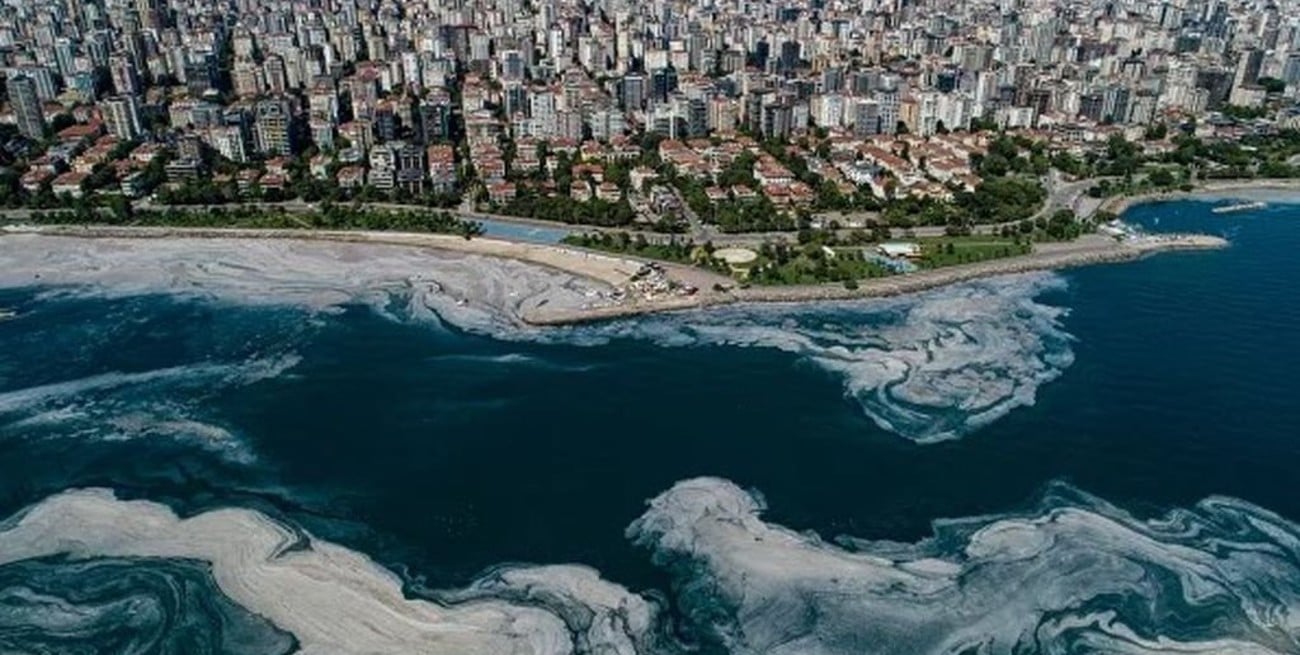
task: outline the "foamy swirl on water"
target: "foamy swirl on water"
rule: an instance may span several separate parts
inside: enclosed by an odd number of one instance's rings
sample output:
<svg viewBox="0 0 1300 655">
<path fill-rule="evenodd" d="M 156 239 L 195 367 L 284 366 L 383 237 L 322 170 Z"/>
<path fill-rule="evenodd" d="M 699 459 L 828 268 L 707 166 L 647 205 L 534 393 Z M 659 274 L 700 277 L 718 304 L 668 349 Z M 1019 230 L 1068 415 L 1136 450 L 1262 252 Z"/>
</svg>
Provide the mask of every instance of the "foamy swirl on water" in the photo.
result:
<svg viewBox="0 0 1300 655">
<path fill-rule="evenodd" d="M 947 287 L 902 298 L 841 303 L 732 306 L 573 328 L 558 333 L 581 343 L 602 343 L 615 338 L 642 338 L 666 346 L 722 345 L 778 349 L 802 357 L 842 379 L 845 391 L 881 427 L 918 442 L 926 443 L 961 437 L 1021 407 L 1034 404 L 1038 388 L 1059 376 L 1074 361 L 1070 336 L 1060 323 L 1067 310 L 1038 301 L 1040 295 L 1065 289 L 1064 277 L 1048 273 L 995 278 Z"/>
<path fill-rule="evenodd" d="M 1283 654 L 1300 652 L 1300 526 L 1246 503 L 1219 497 L 1145 521 L 1065 485 L 1054 485 L 1036 508 L 1026 512 L 936 522 L 933 537 L 914 543 L 841 539 L 839 546 L 762 520 L 763 500 L 722 479 L 685 480 L 654 499 L 626 534 L 674 577 L 675 606 L 698 637 L 736 655 L 859 655 L 1001 655 L 1073 653 Z M 143 652 L 188 652 L 196 644 L 240 643 L 222 652 L 284 652 L 290 638 L 302 653 L 542 654 L 581 653 L 604 655 L 698 652 L 672 640 L 658 603 L 603 579 L 593 570 L 576 566 L 502 567 L 463 589 L 427 593 L 428 600 L 410 597 L 402 580 L 360 553 L 309 535 L 249 509 L 221 509 L 182 519 L 158 503 L 119 500 L 101 489 L 56 494 L 0 524 L 0 651 L 45 652 L 65 644 L 119 639 Z"/>
<path fill-rule="evenodd" d="M 1071 338 L 1060 323 L 1066 310 L 1038 301 L 1040 295 L 1064 288 L 1064 278 L 1050 273 L 1010 276 L 966 283 L 900 298 L 855 302 L 730 306 L 565 328 L 537 328 L 523 324 L 518 316 L 543 305 L 577 308 L 598 300 L 605 286 L 572 275 L 515 261 L 413 248 L 349 243 L 205 239 L 93 240 L 24 236 L 0 253 L 0 287 L 37 283 L 56 286 L 63 293 L 101 293 L 124 296 L 161 292 L 237 303 L 293 305 L 326 312 L 343 304 L 362 303 L 395 320 L 450 324 L 467 331 L 506 340 L 600 345 L 614 339 L 641 339 L 665 346 L 733 346 L 781 349 L 831 372 L 843 381 L 844 389 L 879 426 L 920 443 L 957 438 L 1035 401 L 1037 390 L 1072 364 Z"/>
<path fill-rule="evenodd" d="M 0 434 L 0 444 L 8 437 L 39 441 L 75 440 L 89 442 L 131 441 L 156 438 L 175 441 L 208 451 L 234 464 L 251 464 L 255 458 L 244 442 L 223 426 L 203 420 L 203 405 L 209 393 L 229 387 L 249 385 L 278 376 L 300 362 L 297 355 L 290 354 L 267 358 L 252 358 L 236 363 L 201 363 L 135 372 L 111 372 L 21 389 L 0 391 L 0 425 L 9 437 Z"/>
<path fill-rule="evenodd" d="M 91 558 L 82 560 L 49 558 L 24 560 L 0 567 L 0 653 L 111 653 L 127 655 L 198 653 L 226 653 L 230 655 L 281 655 L 296 651 L 295 638 L 234 603 L 218 590 L 205 562 L 185 560 Z"/>
<path fill-rule="evenodd" d="M 125 580 L 115 589 L 95 595 L 96 580 L 85 575 L 52 579 L 31 562 L 56 559 L 89 574 L 95 562 L 137 561 L 140 571 L 164 570 L 166 584 L 177 583 L 177 563 L 201 562 L 217 585 L 221 598 L 196 601 L 211 609 L 203 631 L 218 638 L 236 628 L 253 640 L 243 652 L 282 653 L 283 633 L 292 634 L 300 653 L 326 655 L 412 654 L 555 655 L 578 652 L 606 655 L 631 655 L 656 651 L 656 608 L 649 602 L 579 566 L 501 569 L 470 587 L 440 596 L 440 602 L 408 598 L 399 578 L 360 553 L 309 535 L 255 511 L 231 507 L 182 519 L 165 506 L 145 501 L 122 501 L 106 490 L 77 490 L 55 495 L 0 524 L 0 615 L 15 612 L 11 621 L 0 618 L 0 652 L 32 652 L 56 639 L 49 631 L 62 629 L 69 639 L 91 644 L 117 624 L 117 634 L 130 634 L 132 625 L 157 624 L 160 632 L 143 652 L 191 653 L 201 648 L 198 634 L 187 647 L 165 649 L 165 643 L 175 643 L 178 621 L 206 619 L 179 613 L 171 617 L 135 616 L 126 608 L 103 607 L 103 603 L 132 604 L 141 611 L 184 595 L 171 591 L 160 595 L 143 572 L 132 589 Z M 230 617 L 242 624 L 213 625 Z M 212 648 L 218 652 L 242 652 L 232 648 Z"/>
<path fill-rule="evenodd" d="M 846 540 L 839 547 L 761 520 L 762 500 L 721 479 L 683 481 L 651 502 L 649 510 L 628 529 L 628 535 L 675 575 L 679 604 L 700 627 L 734 654 L 826 655 L 872 653 L 955 655 L 1041 653 L 1300 653 L 1300 533 L 1296 525 L 1257 507 L 1227 499 L 1212 499 L 1153 521 L 1143 521 L 1065 485 L 1054 485 L 1037 509 L 1028 513 L 937 522 L 933 537 L 915 544 Z"/>
</svg>

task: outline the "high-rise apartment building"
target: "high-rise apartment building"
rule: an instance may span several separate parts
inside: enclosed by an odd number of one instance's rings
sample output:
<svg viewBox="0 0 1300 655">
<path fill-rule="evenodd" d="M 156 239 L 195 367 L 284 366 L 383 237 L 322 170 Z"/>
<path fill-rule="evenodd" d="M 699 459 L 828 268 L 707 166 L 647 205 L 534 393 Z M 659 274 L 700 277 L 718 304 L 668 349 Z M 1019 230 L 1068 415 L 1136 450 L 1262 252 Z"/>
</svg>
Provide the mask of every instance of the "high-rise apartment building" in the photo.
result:
<svg viewBox="0 0 1300 655">
<path fill-rule="evenodd" d="M 40 139 L 44 137 L 45 125 L 42 104 L 38 97 L 35 83 L 29 76 L 19 75 L 8 80 L 8 93 L 10 105 L 14 113 L 19 133 L 31 139 Z"/>
<path fill-rule="evenodd" d="M 293 155 L 293 121 L 292 108 L 287 98 L 279 97 L 259 101 L 255 107 L 255 133 L 257 149 L 262 155 Z"/>
<path fill-rule="evenodd" d="M 109 133 L 123 140 L 132 140 L 140 136 L 143 132 L 143 127 L 140 116 L 139 106 L 135 97 L 130 95 L 121 95 L 105 99 L 100 105 L 102 115 Z"/>
</svg>

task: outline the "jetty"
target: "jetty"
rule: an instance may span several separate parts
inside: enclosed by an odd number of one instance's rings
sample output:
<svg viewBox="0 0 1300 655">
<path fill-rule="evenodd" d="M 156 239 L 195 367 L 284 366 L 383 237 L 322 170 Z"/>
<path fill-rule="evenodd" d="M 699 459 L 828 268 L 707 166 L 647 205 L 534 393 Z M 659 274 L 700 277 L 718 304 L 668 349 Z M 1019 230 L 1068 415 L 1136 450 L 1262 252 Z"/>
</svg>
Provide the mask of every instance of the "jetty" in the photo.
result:
<svg viewBox="0 0 1300 655">
<path fill-rule="evenodd" d="M 1228 205 L 1214 207 L 1210 211 L 1215 214 L 1222 214 L 1239 212 L 1267 208 L 1267 203 L 1260 201 L 1249 201 L 1247 202 L 1240 202 Z"/>
</svg>

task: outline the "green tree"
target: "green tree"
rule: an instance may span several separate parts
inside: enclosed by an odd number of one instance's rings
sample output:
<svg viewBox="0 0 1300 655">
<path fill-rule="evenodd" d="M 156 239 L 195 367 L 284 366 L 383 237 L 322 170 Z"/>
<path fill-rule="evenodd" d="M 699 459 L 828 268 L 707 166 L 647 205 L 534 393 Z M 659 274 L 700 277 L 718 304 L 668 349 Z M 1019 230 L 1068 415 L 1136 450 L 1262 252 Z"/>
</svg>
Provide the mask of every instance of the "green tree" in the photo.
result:
<svg viewBox="0 0 1300 655">
<path fill-rule="evenodd" d="M 1269 77 L 1261 77 L 1258 81 L 1259 85 L 1269 94 L 1280 94 L 1284 92 L 1286 87 L 1286 82 L 1280 79 Z"/>
<path fill-rule="evenodd" d="M 1176 178 L 1168 169 L 1160 168 L 1151 172 L 1148 176 L 1148 180 L 1156 187 L 1170 187 L 1176 184 Z"/>
</svg>

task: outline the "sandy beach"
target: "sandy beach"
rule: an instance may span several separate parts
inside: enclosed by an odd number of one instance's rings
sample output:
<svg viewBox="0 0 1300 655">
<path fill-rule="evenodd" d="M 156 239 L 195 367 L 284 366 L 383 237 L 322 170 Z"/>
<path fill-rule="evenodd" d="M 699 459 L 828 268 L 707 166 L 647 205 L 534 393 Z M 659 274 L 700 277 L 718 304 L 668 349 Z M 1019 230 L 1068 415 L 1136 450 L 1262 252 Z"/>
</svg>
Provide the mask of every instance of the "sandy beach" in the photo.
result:
<svg viewBox="0 0 1300 655">
<path fill-rule="evenodd" d="M 561 325 L 739 302 L 794 302 L 895 296 L 986 277 L 1131 260 L 1162 251 L 1222 248 L 1228 244 L 1222 238 L 1200 235 L 1159 235 L 1120 241 L 1101 235 L 1087 235 L 1072 242 L 1037 244 L 1032 254 L 863 281 L 853 290 L 840 284 L 735 288 L 732 279 L 701 269 L 665 263 L 661 279 L 697 289 L 694 294 L 657 288 L 636 276 L 645 261 L 568 247 L 436 234 L 322 231 L 90 226 L 10 227 L 0 241 L 0 255 L 9 274 L 0 276 L 0 283 L 17 284 L 33 270 L 43 270 L 45 283 L 86 284 L 113 278 L 116 265 L 131 263 L 120 278 L 135 281 L 145 270 L 162 268 L 170 272 L 173 285 L 229 284 L 200 262 L 206 258 L 243 265 L 281 266 L 304 276 L 300 280 L 267 270 L 259 284 L 299 291 L 311 275 L 342 277 L 348 293 L 360 293 L 364 286 L 428 288 L 422 303 L 437 313 L 472 313 L 488 309 L 503 313 L 510 321 L 535 326 Z M 81 239 L 97 240 L 97 249 L 72 246 Z M 169 244 L 167 248 L 142 247 L 151 239 Z M 241 242 L 258 242 L 263 250 L 235 245 Z M 39 239 L 22 246 L 13 239 Z M 345 292 L 332 288 L 334 302 Z M 68 270 L 80 267 L 89 272 L 84 275 Z M 11 245 L 9 256 L 3 253 L 6 241 Z M 490 322 L 483 315 L 474 323 Z"/>
</svg>

